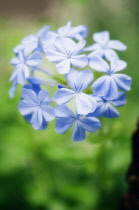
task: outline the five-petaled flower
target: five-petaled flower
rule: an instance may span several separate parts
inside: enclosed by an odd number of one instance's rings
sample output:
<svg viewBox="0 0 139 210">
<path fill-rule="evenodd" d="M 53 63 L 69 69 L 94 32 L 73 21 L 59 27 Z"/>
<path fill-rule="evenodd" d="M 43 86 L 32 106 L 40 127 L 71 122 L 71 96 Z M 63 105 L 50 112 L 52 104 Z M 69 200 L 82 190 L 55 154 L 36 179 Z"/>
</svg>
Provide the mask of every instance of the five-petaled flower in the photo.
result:
<svg viewBox="0 0 139 210">
<path fill-rule="evenodd" d="M 56 120 L 56 130 L 59 134 L 63 134 L 64 133 L 74 125 L 74 127 L 72 137 L 73 141 L 80 141 L 85 139 L 86 135 L 85 136 L 85 131 L 92 132 L 96 132 L 101 126 L 99 120 L 93 117 L 84 117 L 81 115 L 77 114 L 75 115 L 68 106 L 64 105 L 60 105 L 62 106 L 58 106 L 55 108 Z"/>
<path fill-rule="evenodd" d="M 94 56 L 94 55 L 98 55 L 102 57 L 104 57 L 108 60 L 110 60 L 114 57 L 117 57 L 118 59 L 118 56 L 116 52 L 114 50 L 122 51 L 126 50 L 127 47 L 120 41 L 116 40 L 111 40 L 109 39 L 110 35 L 108 31 L 102 31 L 104 32 L 100 32 L 93 34 L 93 37 L 92 37 L 96 43 L 84 49 L 84 51 L 93 51 L 87 56 L 90 58 Z"/>
<path fill-rule="evenodd" d="M 88 59 L 86 55 L 84 54 L 79 55 L 80 51 L 81 53 L 86 43 L 84 40 L 76 44 L 74 41 L 68 38 L 63 38 L 59 37 L 55 39 L 54 45 L 54 49 L 45 48 L 44 50 L 46 55 L 47 59 L 56 64 L 57 71 L 61 74 L 68 74 L 72 66 L 74 66 L 78 68 L 82 68 L 86 66 L 88 63 Z"/>
<path fill-rule="evenodd" d="M 126 100 L 125 93 L 120 91 L 119 93 L 118 91 L 118 97 L 116 99 L 112 100 L 108 100 L 102 97 L 100 97 L 93 95 L 91 96 L 95 98 L 97 102 L 97 106 L 96 110 L 92 113 L 90 113 L 86 116 L 91 117 L 95 117 L 97 118 L 101 116 L 109 118 L 112 118 L 119 117 L 119 113 L 118 112 L 114 107 L 114 106 L 118 107 L 122 106 L 126 104 Z"/>
<path fill-rule="evenodd" d="M 18 108 L 20 112 L 29 123 L 32 124 L 32 125 L 34 129 L 43 130 L 47 127 L 49 121 L 52 121 L 55 117 L 55 112 L 53 108 L 49 105 L 50 103 L 49 92 L 44 90 L 41 90 L 38 85 L 34 85 L 33 87 L 30 85 L 25 85 L 22 90 L 22 98 L 20 102 L 19 103 Z"/>
<path fill-rule="evenodd" d="M 119 60 L 115 58 L 112 59 L 109 67 L 108 63 L 99 56 L 95 56 L 90 60 L 89 64 L 92 69 L 97 71 L 100 72 L 106 73 L 107 75 L 101 77 L 94 82 L 92 88 L 95 95 L 99 96 L 104 97 L 108 100 L 112 100 L 117 98 L 118 96 L 118 88 L 119 88 L 124 91 L 129 91 L 132 80 L 130 77 L 124 74 L 120 74 L 116 73 L 124 69 L 127 65 L 125 61 Z"/>
<path fill-rule="evenodd" d="M 31 53 L 29 48 L 25 48 L 25 49 L 20 51 L 17 56 L 18 57 L 16 57 L 11 60 L 11 64 L 15 66 L 15 68 L 9 81 L 16 81 L 16 82 L 21 84 L 24 85 L 25 78 L 26 79 L 27 79 L 29 75 L 29 67 L 34 68 L 37 66 L 38 66 L 42 59 L 41 55 L 37 52 L 35 52 L 31 54 L 29 53 Z"/>
<path fill-rule="evenodd" d="M 55 97 L 54 95 L 54 99 L 59 105 L 64 104 L 68 102 L 75 96 L 76 96 L 76 110 L 78 114 L 82 114 L 85 115 L 89 113 L 94 111 L 96 108 L 97 104 L 96 100 L 92 97 L 82 92 L 84 90 L 92 83 L 93 79 L 93 75 L 91 71 L 92 70 L 84 70 L 80 71 L 80 72 L 74 69 L 71 69 L 70 73 L 66 75 L 65 76 L 67 83 L 72 89 L 73 90 L 66 88 L 61 88 L 57 91 Z"/>
<path fill-rule="evenodd" d="M 68 21 L 66 25 L 61 27 L 56 31 L 49 31 L 48 34 L 48 38 L 51 39 L 51 37 L 54 41 L 54 38 L 59 37 L 69 38 L 73 38 L 77 40 L 78 41 L 80 41 L 84 39 L 87 35 L 88 31 L 86 26 L 84 25 L 80 25 L 75 27 L 71 27 L 71 21 Z"/>
</svg>

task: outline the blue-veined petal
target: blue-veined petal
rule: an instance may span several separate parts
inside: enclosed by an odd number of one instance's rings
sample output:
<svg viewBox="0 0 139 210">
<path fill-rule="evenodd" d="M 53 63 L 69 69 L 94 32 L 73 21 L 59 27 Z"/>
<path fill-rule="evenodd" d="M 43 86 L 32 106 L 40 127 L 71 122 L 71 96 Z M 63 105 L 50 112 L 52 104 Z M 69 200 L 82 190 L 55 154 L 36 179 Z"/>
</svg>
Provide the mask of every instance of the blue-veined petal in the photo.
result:
<svg viewBox="0 0 139 210">
<path fill-rule="evenodd" d="M 114 100 L 110 101 L 114 106 L 118 107 L 122 106 L 126 104 L 126 97 L 125 93 L 120 91 L 119 93 L 118 91 L 118 97 Z"/>
<path fill-rule="evenodd" d="M 118 55 L 117 54 L 114 50 L 110 49 L 106 49 L 105 51 L 104 49 L 104 54 L 106 59 L 109 61 L 110 61 L 114 58 L 119 59 Z"/>
<path fill-rule="evenodd" d="M 9 94 L 11 98 L 13 98 L 15 94 L 16 89 L 18 84 L 16 80 L 14 80 L 12 85 L 9 91 Z"/>
<path fill-rule="evenodd" d="M 80 124 L 80 122 L 76 121 L 74 125 L 73 134 L 72 132 L 72 137 L 73 141 L 78 141 L 76 142 L 84 140 L 86 136 L 85 133 L 85 131 Z"/>
<path fill-rule="evenodd" d="M 59 89 L 56 93 L 54 97 L 54 99 L 59 105 L 64 104 L 71 100 L 75 95 L 75 91 L 65 88 L 60 88 L 62 89 Z"/>
<path fill-rule="evenodd" d="M 105 104 L 102 100 L 101 102 L 98 102 L 96 110 L 93 112 L 88 114 L 87 116 L 89 117 L 93 117 L 97 118 L 101 116 L 102 116 L 102 115 L 104 111 Z"/>
<path fill-rule="evenodd" d="M 76 95 L 76 110 L 78 114 L 86 115 L 92 111 L 93 105 L 91 99 L 90 101 L 88 97 L 87 97 L 88 95 L 83 93 L 79 93 L 77 94 Z"/>
<path fill-rule="evenodd" d="M 32 103 L 32 105 L 28 103 L 29 102 L 25 100 L 21 100 L 19 103 L 18 108 L 20 112 L 23 116 L 26 115 L 33 113 L 36 109 L 36 105 L 35 104 L 33 105 Z"/>
<path fill-rule="evenodd" d="M 44 103 L 48 102 L 49 98 L 49 92 L 45 90 L 41 90 L 38 95 L 38 99 L 39 103 Z"/>
<path fill-rule="evenodd" d="M 55 113 L 54 108 L 53 108 L 49 106 L 42 105 L 41 107 L 42 109 L 42 114 L 46 121 L 52 121 L 55 117 Z"/>
<path fill-rule="evenodd" d="M 33 128 L 38 130 L 41 126 L 43 121 L 42 113 L 40 108 L 39 108 L 37 109 L 33 112 L 33 114 L 31 120 L 30 124 L 31 123 L 32 124 Z"/>
<path fill-rule="evenodd" d="M 93 75 L 91 70 L 84 70 L 80 71 L 80 72 L 74 69 L 71 69 L 69 73 L 67 74 L 66 74 L 65 78 L 66 76 L 66 80 L 69 86 L 73 89 L 78 92 L 83 90 L 87 88 L 91 83 L 93 80 Z"/>
<path fill-rule="evenodd" d="M 42 58 L 40 54 L 41 53 L 36 52 L 34 53 L 27 58 L 26 64 L 32 67 L 35 67 L 36 66 L 41 62 Z"/>
<path fill-rule="evenodd" d="M 75 51 L 71 54 L 74 55 L 76 55 L 80 53 L 80 51 L 81 53 L 86 43 L 86 42 L 87 41 L 83 40 L 77 43 Z"/>
<path fill-rule="evenodd" d="M 62 61 L 66 58 L 65 54 L 63 54 L 54 50 L 49 50 L 45 49 L 45 54 L 47 59 L 52 62 L 55 63 L 61 62 Z"/>
<path fill-rule="evenodd" d="M 33 90 L 24 88 L 22 90 L 22 95 L 23 99 L 25 99 L 29 104 L 36 105 L 38 104 L 38 101 L 37 96 Z"/>
<path fill-rule="evenodd" d="M 104 32 L 100 32 L 94 33 L 93 37 L 94 41 L 102 45 L 106 45 L 109 40 L 109 32 L 107 31 L 102 31 Z"/>
<path fill-rule="evenodd" d="M 11 59 L 10 64 L 15 66 L 19 64 L 20 64 L 20 59 L 19 61 L 18 57 L 14 57 L 16 58 Z"/>
<path fill-rule="evenodd" d="M 76 55 L 72 56 L 70 60 L 72 65 L 78 68 L 82 68 L 86 66 L 88 63 L 88 59 L 86 55 L 84 54 L 82 55 Z"/>
<path fill-rule="evenodd" d="M 101 77 L 95 81 L 92 87 L 95 95 L 102 96 L 102 97 L 106 97 L 107 100 L 112 100 L 118 97 L 118 90 L 115 82 L 112 76 L 103 76 Z"/>
<path fill-rule="evenodd" d="M 127 63 L 125 61 L 117 59 L 119 60 L 116 59 L 118 58 L 115 58 L 111 60 L 111 69 L 114 73 L 125 69 L 127 65 Z"/>
<path fill-rule="evenodd" d="M 132 81 L 131 77 L 128 76 L 124 74 L 114 74 L 113 77 L 117 85 L 121 90 L 125 91 L 129 91 L 130 90 L 130 86 L 132 82 Z"/>
<path fill-rule="evenodd" d="M 121 41 L 115 40 L 110 40 L 107 45 L 107 47 L 112 48 L 116 50 L 123 51 L 127 49 L 126 45 L 124 45 Z"/>
<path fill-rule="evenodd" d="M 75 119 L 74 118 L 66 117 L 64 118 L 58 118 L 56 121 L 56 132 L 60 134 L 66 133 L 65 132 L 69 129 L 70 129 L 73 124 Z"/>
<path fill-rule="evenodd" d="M 109 69 L 109 66 L 107 62 L 99 56 L 95 56 L 91 58 L 90 57 L 90 61 L 89 64 L 92 69 L 100 72 L 103 72 L 107 73 Z"/>
<path fill-rule="evenodd" d="M 93 117 L 87 117 L 83 118 L 78 119 L 81 121 L 81 125 L 86 131 L 91 132 L 96 132 L 101 126 L 101 125 L 98 119 Z"/>
<path fill-rule="evenodd" d="M 119 114 L 117 110 L 109 103 L 105 103 L 104 111 L 103 112 L 103 116 L 108 118 L 112 118 L 119 117 Z"/>
<path fill-rule="evenodd" d="M 61 117 L 62 118 L 66 117 L 67 118 L 68 117 L 75 118 L 75 116 L 71 109 L 67 106 L 65 105 L 59 105 L 61 106 L 57 106 L 56 105 L 55 110 L 56 117 Z"/>
<path fill-rule="evenodd" d="M 100 45 L 101 44 L 96 43 L 88 47 L 84 48 L 83 52 L 84 50 L 84 52 L 88 51 L 92 51 L 97 50 L 101 48 Z"/>
<path fill-rule="evenodd" d="M 69 73 L 71 66 L 71 64 L 70 59 L 65 59 L 56 65 L 57 71 L 61 74 L 65 74 Z"/>
</svg>

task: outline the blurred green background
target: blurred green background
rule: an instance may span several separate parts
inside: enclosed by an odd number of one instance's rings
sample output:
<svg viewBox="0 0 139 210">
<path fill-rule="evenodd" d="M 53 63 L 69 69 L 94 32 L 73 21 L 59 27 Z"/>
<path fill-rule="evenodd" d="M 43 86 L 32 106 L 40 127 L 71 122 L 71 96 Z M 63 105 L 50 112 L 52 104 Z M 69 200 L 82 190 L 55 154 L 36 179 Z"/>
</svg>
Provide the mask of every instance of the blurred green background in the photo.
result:
<svg viewBox="0 0 139 210">
<path fill-rule="evenodd" d="M 24 210 L 114 210 L 118 209 L 119 202 L 121 197 L 127 188 L 125 180 L 125 174 L 131 160 L 131 145 L 130 138 L 135 126 L 136 121 L 139 114 L 139 72 L 139 27 L 138 23 L 139 19 L 139 1 L 137 0 L 70 0 L 31 0 L 25 1 L 9 0 L 0 0 L 0 104 L 0 210 L 7 210 L 11 209 Z M 103 129 L 94 134 L 88 134 L 85 141 L 78 143 L 71 142 L 71 130 L 64 135 L 58 135 L 54 130 L 54 123 L 51 123 L 46 131 L 36 131 L 28 124 L 27 124 L 19 113 L 17 107 L 20 97 L 20 89 L 19 87 L 15 99 L 9 99 L 8 92 L 11 84 L 7 83 L 13 69 L 9 62 L 13 56 L 12 49 L 28 34 L 35 33 L 46 24 L 50 24 L 54 30 L 61 26 L 65 25 L 68 20 L 72 21 L 74 26 L 82 24 L 86 24 L 89 28 L 88 45 L 92 42 L 91 35 L 95 32 L 106 30 L 110 31 L 112 39 L 117 39 L 122 41 L 128 46 L 128 50 L 119 54 L 122 59 L 128 61 L 128 66 L 125 72 L 133 78 L 132 90 L 127 95 L 127 105 L 119 109 L 120 113 L 120 118 L 114 119 L 103 119 Z"/>
</svg>

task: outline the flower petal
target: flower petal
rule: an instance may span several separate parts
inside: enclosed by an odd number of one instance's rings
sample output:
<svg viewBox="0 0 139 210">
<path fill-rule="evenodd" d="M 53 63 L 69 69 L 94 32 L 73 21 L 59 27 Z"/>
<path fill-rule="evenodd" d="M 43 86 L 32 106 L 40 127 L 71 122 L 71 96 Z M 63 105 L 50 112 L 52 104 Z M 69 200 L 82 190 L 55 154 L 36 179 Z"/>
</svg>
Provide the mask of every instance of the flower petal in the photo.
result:
<svg viewBox="0 0 139 210">
<path fill-rule="evenodd" d="M 65 55 L 59 52 L 52 50 L 48 50 L 44 49 L 45 51 L 46 58 L 50 61 L 54 63 L 57 63 L 62 61 L 66 58 Z"/>
<path fill-rule="evenodd" d="M 59 105 L 64 104 L 71 100 L 74 96 L 75 95 L 75 91 L 65 88 L 60 88 L 62 89 L 59 89 L 56 93 L 54 97 L 54 99 Z"/>
<path fill-rule="evenodd" d="M 91 58 L 90 59 L 89 66 L 94 70 L 98 71 L 99 72 L 103 72 L 107 73 L 109 69 L 109 66 L 107 62 L 99 56 L 95 56 Z"/>
<path fill-rule="evenodd" d="M 110 61 L 114 58 L 119 59 L 118 55 L 117 54 L 114 50 L 110 49 L 106 49 L 105 51 L 104 49 L 104 54 L 106 59 L 109 61 Z"/>
<path fill-rule="evenodd" d="M 78 114 L 86 115 L 92 111 L 92 109 L 93 105 L 91 100 L 89 99 L 87 94 L 82 93 L 78 93 L 77 95 L 76 93 L 76 110 Z"/>
<path fill-rule="evenodd" d="M 110 103 L 105 103 L 105 105 L 103 115 L 104 117 L 111 118 L 119 117 L 119 113 L 118 112 Z"/>
<path fill-rule="evenodd" d="M 71 56 L 71 59 L 70 60 L 72 65 L 78 68 L 82 68 L 86 66 L 88 63 L 88 59 L 86 55 L 84 54 L 82 55 L 77 55 Z"/>
<path fill-rule="evenodd" d="M 114 74 L 113 77 L 117 85 L 121 90 L 125 91 L 129 91 L 130 90 L 130 86 L 132 82 L 132 81 L 131 77 L 128 76 L 124 74 Z"/>
<path fill-rule="evenodd" d="M 102 31 L 104 32 L 100 32 L 94 33 L 93 37 L 94 41 L 102 45 L 108 44 L 107 43 L 109 40 L 109 32 L 107 31 Z"/>
<path fill-rule="evenodd" d="M 56 132 L 60 134 L 66 133 L 65 132 L 69 129 L 70 129 L 74 122 L 74 118 L 66 117 L 62 118 L 58 118 L 56 121 Z"/>
<path fill-rule="evenodd" d="M 106 98 L 108 100 L 112 100 L 116 98 L 117 98 L 118 94 L 118 90 L 116 84 L 114 80 L 111 76 L 103 76 L 101 77 L 95 81 L 92 87 L 95 95 L 101 96 Z"/>
<path fill-rule="evenodd" d="M 59 117 L 63 118 L 66 117 L 67 118 L 68 117 L 75 118 L 75 116 L 71 109 L 67 106 L 65 105 L 59 105 L 61 106 L 56 106 L 55 109 L 56 118 L 57 117 L 61 118 Z"/>
<path fill-rule="evenodd" d="M 52 121 L 55 117 L 55 113 L 54 108 L 53 108 L 49 106 L 44 106 L 44 105 L 40 108 L 42 108 L 42 114 L 46 121 Z"/>
<path fill-rule="evenodd" d="M 85 131 L 82 127 L 78 121 L 77 121 L 74 126 L 73 133 L 72 132 L 72 137 L 73 141 L 78 141 L 76 142 L 84 140 L 86 135 L 85 136 Z"/>
<path fill-rule="evenodd" d="M 22 95 L 23 99 L 27 101 L 30 105 L 37 105 L 38 103 L 37 96 L 33 90 L 24 88 L 22 90 Z"/>
<path fill-rule="evenodd" d="M 93 117 L 86 117 L 84 118 L 80 118 L 81 124 L 81 125 L 86 131 L 91 132 L 96 132 L 101 126 L 101 125 L 98 119 Z"/>
<path fill-rule="evenodd" d="M 41 55 L 37 52 L 34 53 L 27 58 L 26 64 L 32 67 L 36 67 L 41 61 L 42 59 Z"/>
<path fill-rule="evenodd" d="M 119 93 L 118 91 L 118 97 L 114 100 L 110 101 L 110 104 L 111 102 L 114 106 L 118 107 L 122 106 L 126 104 L 126 97 L 125 93 L 120 91 Z"/>
<path fill-rule="evenodd" d="M 112 48 L 116 50 L 123 51 L 127 49 L 127 46 L 122 43 L 121 41 L 115 40 L 110 40 L 107 45 L 107 47 Z"/>
<path fill-rule="evenodd" d="M 60 63 L 56 65 L 57 71 L 61 74 L 65 74 L 69 73 L 71 66 L 70 59 L 64 59 L 64 60 L 60 62 Z"/>
<path fill-rule="evenodd" d="M 114 73 L 125 69 L 127 65 L 127 63 L 125 61 L 121 60 L 118 59 L 118 60 L 115 58 L 111 60 L 111 69 Z"/>
<path fill-rule="evenodd" d="M 29 104 L 27 101 L 23 100 L 22 99 L 19 103 L 18 108 L 20 112 L 23 116 L 26 115 L 27 115 L 34 112 L 36 110 L 36 106 L 34 104 L 34 106 Z"/>
<path fill-rule="evenodd" d="M 88 47 L 87 47 L 83 50 L 84 52 L 88 51 L 92 51 L 100 49 L 100 45 L 97 43 L 96 43 L 92 45 Z"/>
<path fill-rule="evenodd" d="M 38 95 L 38 99 L 39 103 L 44 103 L 45 102 L 49 103 L 49 92 L 45 90 L 41 90 Z M 45 100 L 45 101 L 44 102 L 44 100 Z"/>
<path fill-rule="evenodd" d="M 93 80 L 93 75 L 91 70 L 84 70 L 80 71 L 80 72 L 74 69 L 71 69 L 69 73 L 67 74 L 66 74 L 65 78 L 66 76 L 66 80 L 69 86 L 73 89 L 78 92 L 83 90 L 87 88 L 91 83 Z"/>
<path fill-rule="evenodd" d="M 33 127 L 33 128 L 38 130 L 41 126 L 43 121 L 42 113 L 40 108 L 38 109 L 36 109 L 33 114 L 31 120 L 30 124 L 31 123 Z"/>
</svg>

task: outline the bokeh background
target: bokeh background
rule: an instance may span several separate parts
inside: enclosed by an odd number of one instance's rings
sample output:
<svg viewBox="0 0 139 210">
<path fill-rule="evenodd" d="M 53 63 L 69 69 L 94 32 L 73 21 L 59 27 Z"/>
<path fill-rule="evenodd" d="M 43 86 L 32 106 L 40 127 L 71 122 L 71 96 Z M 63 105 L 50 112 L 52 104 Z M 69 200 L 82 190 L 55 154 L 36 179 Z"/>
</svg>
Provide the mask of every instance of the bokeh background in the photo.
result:
<svg viewBox="0 0 139 210">
<path fill-rule="evenodd" d="M 139 114 L 139 28 L 139 0 L 74 0 L 0 0 L 0 210 L 7 210 L 11 209 L 24 210 L 117 210 L 121 197 L 127 188 L 125 177 L 126 172 L 131 159 L 131 145 L 130 138 L 132 133 L 135 128 L 136 120 Z M 92 33 L 104 30 L 110 31 L 112 39 L 117 39 L 122 41 L 128 46 L 128 50 L 120 54 L 121 58 L 129 63 L 125 72 L 133 78 L 132 90 L 127 94 L 127 105 L 119 109 L 120 113 L 120 118 L 114 119 L 103 119 L 103 129 L 94 134 L 88 134 L 85 141 L 78 143 L 71 142 L 71 130 L 64 135 L 58 135 L 54 130 L 54 123 L 51 123 L 46 131 L 36 131 L 28 124 L 27 124 L 19 113 L 17 107 L 20 96 L 21 87 L 19 87 L 15 99 L 9 99 L 8 92 L 11 84 L 7 83 L 13 69 L 9 62 L 13 56 L 12 49 L 28 34 L 35 33 L 42 27 L 47 24 L 51 24 L 51 29 L 55 30 L 59 27 L 65 25 L 68 20 L 72 21 L 74 26 L 82 24 L 86 24 L 89 28 L 88 45 L 92 43 Z"/>
</svg>

